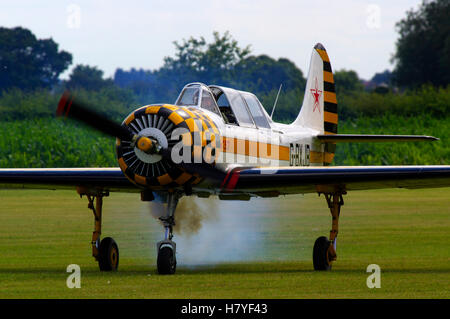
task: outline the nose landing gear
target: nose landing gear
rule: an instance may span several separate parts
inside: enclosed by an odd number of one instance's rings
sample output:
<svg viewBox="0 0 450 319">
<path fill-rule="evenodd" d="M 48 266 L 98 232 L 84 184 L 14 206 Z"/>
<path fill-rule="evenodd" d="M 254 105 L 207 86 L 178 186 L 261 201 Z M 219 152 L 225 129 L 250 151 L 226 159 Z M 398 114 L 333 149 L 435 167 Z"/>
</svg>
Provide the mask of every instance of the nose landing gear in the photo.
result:
<svg viewBox="0 0 450 319">
<path fill-rule="evenodd" d="M 168 240 L 164 240 L 157 243 L 157 253 L 158 251 L 157 260 L 157 270 L 159 274 L 174 274 L 176 270 L 176 245 L 174 241 Z"/>
<path fill-rule="evenodd" d="M 177 261 L 176 260 L 176 243 L 172 241 L 173 235 L 173 226 L 175 226 L 174 215 L 177 204 L 180 197 L 180 194 L 174 192 L 168 194 L 167 199 L 167 206 L 166 215 L 159 218 L 162 222 L 165 229 L 165 235 L 164 240 L 157 243 L 157 270 L 159 274 L 174 274 L 176 270 Z"/>
</svg>

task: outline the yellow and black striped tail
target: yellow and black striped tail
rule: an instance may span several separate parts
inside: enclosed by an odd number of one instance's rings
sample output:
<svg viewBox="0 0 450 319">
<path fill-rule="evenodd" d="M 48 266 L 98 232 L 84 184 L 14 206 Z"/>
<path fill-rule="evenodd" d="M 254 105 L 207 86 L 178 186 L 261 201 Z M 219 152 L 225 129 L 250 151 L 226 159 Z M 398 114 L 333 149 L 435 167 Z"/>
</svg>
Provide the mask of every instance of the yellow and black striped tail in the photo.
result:
<svg viewBox="0 0 450 319">
<path fill-rule="evenodd" d="M 338 132 L 338 125 L 337 102 L 334 79 L 330 62 L 327 52 L 322 44 L 318 43 L 314 48 L 319 54 L 323 61 L 323 70 L 324 116 L 324 135 L 337 134 Z M 336 148 L 336 143 L 325 143 L 324 154 L 324 165 L 329 165 L 333 160 Z"/>
</svg>

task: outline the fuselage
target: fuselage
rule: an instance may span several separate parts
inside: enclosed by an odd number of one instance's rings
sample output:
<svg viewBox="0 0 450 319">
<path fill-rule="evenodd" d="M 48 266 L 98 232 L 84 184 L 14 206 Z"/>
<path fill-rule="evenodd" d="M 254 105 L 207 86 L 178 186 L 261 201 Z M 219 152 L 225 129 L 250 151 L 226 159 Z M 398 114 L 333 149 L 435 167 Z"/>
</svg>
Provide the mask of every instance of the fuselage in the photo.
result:
<svg viewBox="0 0 450 319">
<path fill-rule="evenodd" d="M 135 147 L 128 141 L 117 140 L 117 150 L 119 165 L 129 179 L 138 186 L 151 189 L 155 191 L 180 188 L 190 184 L 194 192 L 222 193 L 223 189 L 222 183 L 203 178 L 202 174 L 188 173 L 176 165 L 181 162 L 213 166 L 225 172 L 230 171 L 235 167 L 243 168 L 252 167 L 322 166 L 332 160 L 324 151 L 324 145 L 315 138 L 321 132 L 297 125 L 277 123 L 273 121 L 253 94 L 219 86 L 207 86 L 200 83 L 192 83 L 184 88 L 174 105 L 163 104 L 144 106 L 131 113 L 123 122 L 133 133 L 153 138 L 161 145 L 172 149 L 171 161 L 167 161 L 160 156 L 145 154 Z"/>
</svg>

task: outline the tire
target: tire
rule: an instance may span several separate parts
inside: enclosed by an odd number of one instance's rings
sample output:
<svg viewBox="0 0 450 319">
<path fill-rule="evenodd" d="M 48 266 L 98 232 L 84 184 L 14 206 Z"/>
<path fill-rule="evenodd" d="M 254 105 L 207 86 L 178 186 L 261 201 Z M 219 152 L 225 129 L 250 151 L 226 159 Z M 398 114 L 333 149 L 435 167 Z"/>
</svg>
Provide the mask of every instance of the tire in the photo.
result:
<svg viewBox="0 0 450 319">
<path fill-rule="evenodd" d="M 314 268 L 315 270 L 324 271 L 331 270 L 331 265 L 328 261 L 328 250 L 330 245 L 330 241 L 324 236 L 323 236 L 316 239 L 313 250 L 313 262 Z"/>
<path fill-rule="evenodd" d="M 172 248 L 168 246 L 163 246 L 165 247 L 160 248 L 157 258 L 157 270 L 159 274 L 166 275 L 170 275 L 175 273 L 176 267 L 176 259 L 174 255 L 173 250 Z"/>
<path fill-rule="evenodd" d="M 105 237 L 101 242 L 99 248 L 99 254 L 98 259 L 99 267 L 101 271 L 117 271 L 119 264 L 119 251 L 118 246 L 114 240 L 110 237 Z"/>
</svg>

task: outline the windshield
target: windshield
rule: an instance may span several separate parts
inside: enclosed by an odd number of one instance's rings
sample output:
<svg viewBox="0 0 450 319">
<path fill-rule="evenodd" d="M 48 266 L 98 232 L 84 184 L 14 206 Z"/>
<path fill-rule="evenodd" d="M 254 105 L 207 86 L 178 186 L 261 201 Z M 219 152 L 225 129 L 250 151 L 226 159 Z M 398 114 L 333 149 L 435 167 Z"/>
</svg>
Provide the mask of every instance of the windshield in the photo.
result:
<svg viewBox="0 0 450 319">
<path fill-rule="evenodd" d="M 269 128 L 270 128 L 270 126 L 266 117 L 262 110 L 258 101 L 254 95 L 245 92 L 241 92 L 253 117 L 255 123 L 258 127 Z"/>
<path fill-rule="evenodd" d="M 185 88 L 182 93 L 176 104 L 177 105 L 191 106 L 195 106 L 198 105 L 199 92 L 199 88 L 197 87 L 191 87 L 189 88 Z"/>
<path fill-rule="evenodd" d="M 205 90 L 203 90 L 202 95 L 202 100 L 201 107 L 209 111 L 213 112 L 217 114 L 218 113 L 217 108 L 215 104 L 215 102 L 210 92 Z"/>
<path fill-rule="evenodd" d="M 248 110 L 244 101 L 238 92 L 239 91 L 231 90 L 227 90 L 227 92 L 226 93 L 229 99 L 233 112 L 235 115 L 238 121 L 240 126 L 247 126 L 254 127 L 254 124 L 249 113 L 248 114 Z"/>
</svg>

